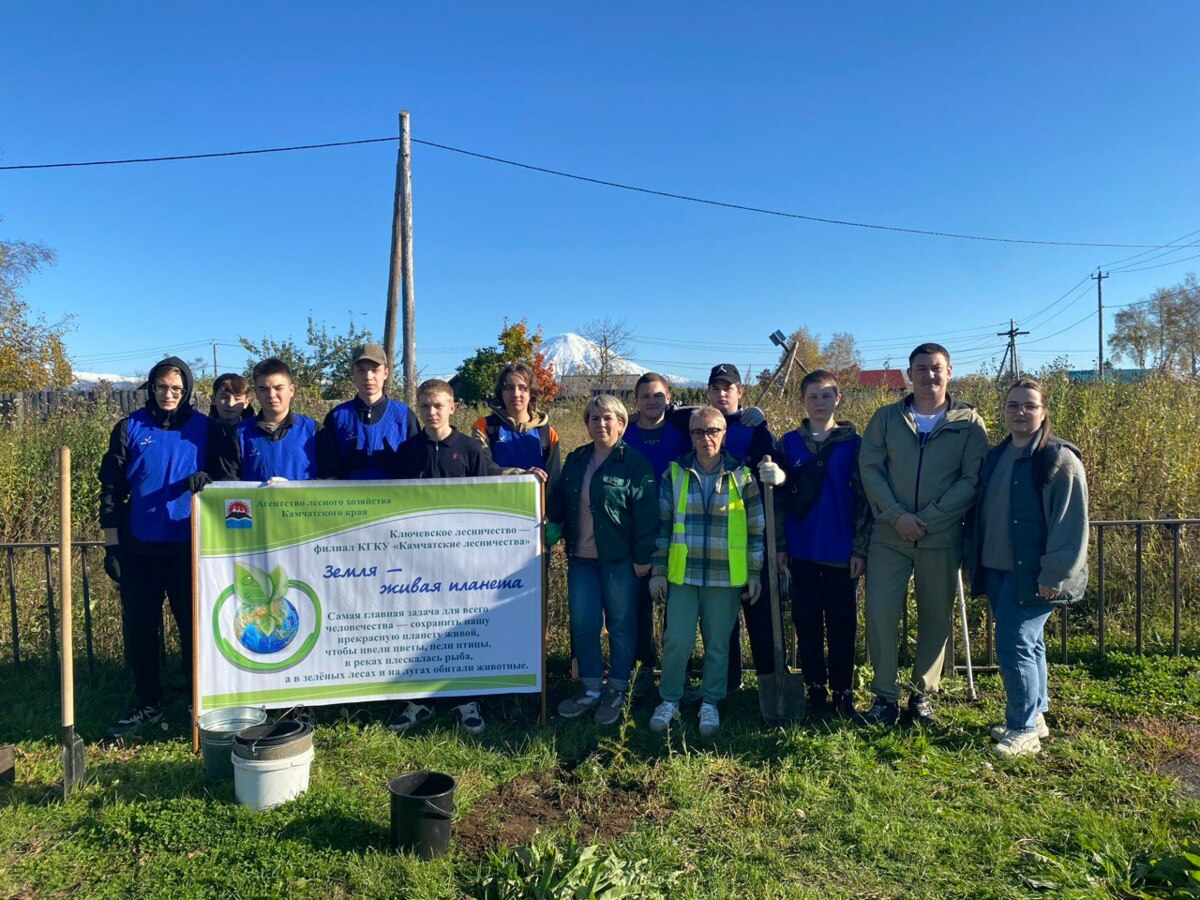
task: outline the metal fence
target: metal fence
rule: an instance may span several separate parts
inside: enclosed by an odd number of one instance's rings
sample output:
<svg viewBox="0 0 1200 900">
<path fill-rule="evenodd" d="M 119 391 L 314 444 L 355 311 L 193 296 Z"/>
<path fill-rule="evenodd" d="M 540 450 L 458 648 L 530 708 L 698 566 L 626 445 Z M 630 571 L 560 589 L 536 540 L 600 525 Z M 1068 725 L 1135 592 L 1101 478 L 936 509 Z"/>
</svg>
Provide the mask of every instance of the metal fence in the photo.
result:
<svg viewBox="0 0 1200 900">
<path fill-rule="evenodd" d="M 1170 539 L 1171 654 L 1178 657 L 1183 651 L 1182 635 L 1185 603 L 1182 581 L 1183 529 L 1200 524 L 1200 518 L 1093 521 L 1092 551 L 1093 569 L 1092 589 L 1087 599 L 1094 607 L 1095 617 L 1088 616 L 1088 630 L 1094 629 L 1098 654 L 1102 657 L 1108 652 L 1110 612 L 1108 570 L 1111 561 L 1106 548 L 1106 535 L 1117 529 L 1133 529 L 1133 624 L 1135 653 L 1144 653 L 1146 584 L 1146 537 L 1150 529 L 1165 531 Z M 22 618 L 28 626 L 32 606 L 42 606 L 48 639 L 38 643 L 47 647 L 51 667 L 58 668 L 58 619 L 55 557 L 59 551 L 57 543 L 0 543 L 0 551 L 5 555 L 9 608 L 9 630 L 7 646 L 0 633 L 0 653 L 8 649 L 14 670 L 21 668 L 30 656 L 23 647 Z M 103 541 L 77 541 L 71 546 L 78 555 L 78 595 L 82 601 L 82 634 L 89 672 L 96 670 L 92 582 L 89 561 L 103 557 Z M 1072 620 L 1082 618 L 1070 606 L 1059 609 L 1058 633 L 1060 662 L 1068 663 Z M 995 666 L 994 629 L 989 606 L 983 604 L 984 654 L 980 667 Z M 18 578 L 17 553 L 29 553 L 39 558 L 37 585 L 32 587 L 30 577 Z M 907 607 L 902 625 L 903 645 L 907 656 L 909 624 Z M 954 667 L 953 653 L 947 660 L 947 670 Z"/>
</svg>

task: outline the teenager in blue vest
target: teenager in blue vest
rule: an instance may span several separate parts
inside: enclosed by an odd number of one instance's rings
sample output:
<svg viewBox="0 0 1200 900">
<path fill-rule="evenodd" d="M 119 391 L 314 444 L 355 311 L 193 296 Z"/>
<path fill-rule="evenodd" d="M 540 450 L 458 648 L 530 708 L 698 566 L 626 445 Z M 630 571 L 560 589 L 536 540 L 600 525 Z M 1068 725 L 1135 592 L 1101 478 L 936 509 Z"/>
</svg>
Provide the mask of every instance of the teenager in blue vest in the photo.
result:
<svg viewBox="0 0 1200 900">
<path fill-rule="evenodd" d="M 179 632 L 185 677 L 190 686 L 192 674 L 192 595 L 191 516 L 192 494 L 210 481 L 205 471 L 206 459 L 215 446 L 219 427 L 192 406 L 193 376 L 188 366 L 178 357 L 167 357 L 152 367 L 147 380 L 149 394 L 143 408 L 120 420 L 113 430 L 98 473 L 100 484 L 100 520 L 105 542 L 104 570 L 118 584 L 122 605 L 125 659 L 134 677 L 134 704 L 104 734 L 109 741 L 124 737 L 163 720 L 158 635 L 165 594 Z"/>
<path fill-rule="evenodd" d="M 861 441 L 854 424 L 833 418 L 843 398 L 834 374 L 820 368 L 806 375 L 800 385 L 806 415 L 799 428 L 782 436 L 778 455 L 787 473 L 786 483 L 774 494 L 778 521 L 785 523 L 776 549 L 778 569 L 791 575 L 792 614 L 797 636 L 800 664 L 807 687 L 809 709 L 818 715 L 829 710 L 831 688 L 833 712 L 853 717 L 853 685 L 858 579 L 864 574 L 872 515 L 858 473 L 858 453 Z"/>
<path fill-rule="evenodd" d="M 253 372 L 254 390 L 261 410 L 257 415 L 241 422 L 229 433 L 213 466 L 213 475 L 220 480 L 267 482 L 273 480 L 312 480 L 318 477 L 317 445 L 320 426 L 312 418 L 291 412 L 290 406 L 296 391 L 290 368 L 286 362 L 277 358 L 269 358 L 256 365 Z"/>
<path fill-rule="evenodd" d="M 355 347 L 352 356 L 352 378 L 357 390 L 354 398 L 337 406 L 327 414 L 319 441 L 321 445 L 321 477 L 348 480 L 383 479 L 395 478 L 396 455 L 403 442 L 420 431 L 415 413 L 405 404 L 387 397 L 384 391 L 389 373 L 384 349 L 374 342 Z"/>
<path fill-rule="evenodd" d="M 548 496 L 562 471 L 558 434 L 550 424 L 548 415 L 537 408 L 537 402 L 540 397 L 535 374 L 531 367 L 523 363 L 511 363 L 504 366 L 498 375 L 490 403 L 491 413 L 476 420 L 473 427 L 474 435 L 489 451 L 492 461 L 491 474 L 535 474 L 545 485 Z"/>
<path fill-rule="evenodd" d="M 657 485 L 671 463 L 692 448 L 685 430 L 679 428 L 668 419 L 667 413 L 671 403 L 670 387 L 663 376 L 654 372 L 646 372 L 635 383 L 636 421 L 632 421 L 624 434 L 625 443 L 641 451 L 650 463 Z M 653 686 L 653 672 L 658 662 L 653 623 L 653 601 L 649 589 L 650 575 L 640 578 L 636 613 L 637 639 L 636 660 L 641 663 L 641 671 L 635 682 L 633 692 L 635 698 L 645 695 Z"/>
</svg>

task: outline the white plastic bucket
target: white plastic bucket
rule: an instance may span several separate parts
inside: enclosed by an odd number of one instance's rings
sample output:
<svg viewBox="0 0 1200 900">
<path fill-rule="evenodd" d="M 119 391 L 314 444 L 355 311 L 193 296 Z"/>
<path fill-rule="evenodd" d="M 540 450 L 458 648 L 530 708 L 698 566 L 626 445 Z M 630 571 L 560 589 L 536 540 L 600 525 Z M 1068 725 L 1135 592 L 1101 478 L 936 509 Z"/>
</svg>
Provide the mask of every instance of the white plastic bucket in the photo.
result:
<svg viewBox="0 0 1200 900">
<path fill-rule="evenodd" d="M 230 754 L 233 761 L 233 789 L 239 803 L 254 809 L 268 809 L 296 798 L 308 790 L 308 776 L 312 770 L 313 750 L 310 746 L 304 753 L 279 759 L 244 759 L 236 754 Z"/>
</svg>

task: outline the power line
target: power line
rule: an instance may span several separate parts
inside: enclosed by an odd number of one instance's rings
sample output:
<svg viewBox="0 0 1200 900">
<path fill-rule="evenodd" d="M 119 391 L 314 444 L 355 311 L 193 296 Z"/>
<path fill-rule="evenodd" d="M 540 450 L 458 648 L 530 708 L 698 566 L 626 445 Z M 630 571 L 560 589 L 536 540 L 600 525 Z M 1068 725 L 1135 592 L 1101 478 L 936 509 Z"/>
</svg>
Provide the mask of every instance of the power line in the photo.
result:
<svg viewBox="0 0 1200 900">
<path fill-rule="evenodd" d="M 1153 250 L 1170 248 L 1171 244 L 1155 244 L 1067 241 L 1016 238 L 982 235 L 870 223 L 771 209 L 654 189 L 554 169 L 436 142 L 411 138 L 412 143 L 461 155 L 535 172 L 616 189 L 726 209 L 817 223 L 924 236 L 997 243 L 1042 246 L 1106 248 Z M 385 137 L 246 150 L 88 161 L 0 166 L 0 171 L 12 171 L 74 168 L 237 157 L 371 144 L 398 141 L 400 136 Z"/>
</svg>

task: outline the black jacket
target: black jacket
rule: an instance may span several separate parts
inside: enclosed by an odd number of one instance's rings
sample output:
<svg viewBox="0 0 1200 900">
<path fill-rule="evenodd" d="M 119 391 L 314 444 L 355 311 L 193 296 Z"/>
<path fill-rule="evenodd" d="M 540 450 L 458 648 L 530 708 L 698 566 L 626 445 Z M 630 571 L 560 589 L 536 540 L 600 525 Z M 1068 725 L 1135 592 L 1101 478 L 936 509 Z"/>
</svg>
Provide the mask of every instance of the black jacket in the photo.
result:
<svg viewBox="0 0 1200 900">
<path fill-rule="evenodd" d="M 403 443 L 396 454 L 396 479 L 447 478 L 486 476 L 491 465 L 490 455 L 480 442 L 453 429 L 443 441 L 434 440 L 422 429 Z"/>
</svg>

